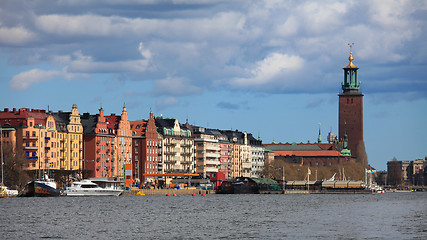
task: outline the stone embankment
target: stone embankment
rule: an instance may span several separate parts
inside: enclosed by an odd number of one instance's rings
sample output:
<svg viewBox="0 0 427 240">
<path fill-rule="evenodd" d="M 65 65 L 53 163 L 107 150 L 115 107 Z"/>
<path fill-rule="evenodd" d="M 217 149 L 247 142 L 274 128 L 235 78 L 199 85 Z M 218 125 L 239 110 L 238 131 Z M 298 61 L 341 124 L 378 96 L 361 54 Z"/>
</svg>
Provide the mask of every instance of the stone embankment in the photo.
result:
<svg viewBox="0 0 427 240">
<path fill-rule="evenodd" d="M 213 190 L 192 189 L 140 189 L 136 190 L 132 189 L 134 190 L 125 191 L 122 195 L 169 195 L 173 196 L 174 194 L 179 195 L 190 195 L 197 194 L 195 195 L 201 194 L 215 194 L 215 191 Z"/>
</svg>

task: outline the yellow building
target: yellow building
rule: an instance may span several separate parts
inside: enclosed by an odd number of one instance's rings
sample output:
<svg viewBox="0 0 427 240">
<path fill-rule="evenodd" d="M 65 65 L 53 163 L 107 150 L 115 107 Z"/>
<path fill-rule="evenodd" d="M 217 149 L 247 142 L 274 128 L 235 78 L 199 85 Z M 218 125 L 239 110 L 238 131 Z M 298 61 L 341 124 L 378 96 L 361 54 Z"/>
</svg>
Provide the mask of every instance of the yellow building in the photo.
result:
<svg viewBox="0 0 427 240">
<path fill-rule="evenodd" d="M 76 104 L 73 104 L 71 112 L 64 112 L 60 111 L 52 114 L 55 119 L 58 131 L 57 146 L 58 144 L 57 153 L 58 158 L 57 163 L 57 169 L 62 170 L 70 170 L 79 171 L 83 170 L 83 127 L 81 123 L 80 116 Z"/>
</svg>

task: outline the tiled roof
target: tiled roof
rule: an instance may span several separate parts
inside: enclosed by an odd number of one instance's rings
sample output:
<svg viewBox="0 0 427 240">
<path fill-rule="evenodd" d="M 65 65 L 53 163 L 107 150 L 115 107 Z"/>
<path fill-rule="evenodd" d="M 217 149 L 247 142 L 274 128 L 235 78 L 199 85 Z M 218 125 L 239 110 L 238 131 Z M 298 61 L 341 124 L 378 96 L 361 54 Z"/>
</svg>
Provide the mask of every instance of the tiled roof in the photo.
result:
<svg viewBox="0 0 427 240">
<path fill-rule="evenodd" d="M 321 150 L 317 151 L 313 150 L 308 150 L 310 151 L 275 151 L 275 156 L 287 156 L 306 157 L 343 157 L 343 156 L 339 151 L 331 150 Z"/>
<path fill-rule="evenodd" d="M 280 144 L 265 144 L 264 146 L 269 149 L 275 151 L 313 151 L 322 150 L 322 148 L 316 144 L 310 144 L 312 143 L 304 144 L 296 144 L 294 143 L 290 144 L 288 143 L 284 144 L 278 143 Z"/>
<path fill-rule="evenodd" d="M 132 136 L 145 136 L 147 124 L 149 122 L 144 120 L 140 120 L 138 121 L 129 121 L 131 128 Z"/>
</svg>

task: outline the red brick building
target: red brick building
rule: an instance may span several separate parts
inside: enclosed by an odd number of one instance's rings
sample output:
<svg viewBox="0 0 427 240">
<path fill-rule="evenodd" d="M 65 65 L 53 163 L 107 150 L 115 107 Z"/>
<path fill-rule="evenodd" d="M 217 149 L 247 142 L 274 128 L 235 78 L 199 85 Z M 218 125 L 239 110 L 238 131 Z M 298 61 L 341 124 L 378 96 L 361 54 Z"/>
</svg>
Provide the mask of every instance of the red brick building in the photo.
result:
<svg viewBox="0 0 427 240">
<path fill-rule="evenodd" d="M 130 121 L 130 125 L 132 136 L 132 141 L 133 145 L 132 152 L 132 163 L 133 169 L 132 174 L 135 179 L 139 179 L 142 184 L 146 182 L 154 182 L 157 180 L 154 175 L 163 173 L 162 148 L 163 145 L 162 138 L 158 132 L 153 114 L 150 111 L 150 116 L 148 120 Z"/>
<path fill-rule="evenodd" d="M 334 166 L 346 162 L 354 162 L 357 160 L 350 156 L 346 156 L 336 149 L 335 144 L 301 143 L 298 144 L 294 143 L 277 144 L 273 143 L 274 144 L 264 144 L 265 148 L 274 151 L 274 160 L 281 160 L 287 163 L 291 163 L 312 166 Z"/>
<path fill-rule="evenodd" d="M 116 172 L 116 167 L 114 155 L 115 145 L 115 137 L 113 129 L 109 128 L 107 120 L 104 115 L 104 111 L 101 107 L 97 115 L 91 115 L 88 113 L 83 114 L 81 118 L 82 125 L 84 129 L 84 133 L 83 137 L 84 143 L 84 168 L 87 173 L 83 178 L 98 177 L 114 177 L 114 172 Z"/>
</svg>

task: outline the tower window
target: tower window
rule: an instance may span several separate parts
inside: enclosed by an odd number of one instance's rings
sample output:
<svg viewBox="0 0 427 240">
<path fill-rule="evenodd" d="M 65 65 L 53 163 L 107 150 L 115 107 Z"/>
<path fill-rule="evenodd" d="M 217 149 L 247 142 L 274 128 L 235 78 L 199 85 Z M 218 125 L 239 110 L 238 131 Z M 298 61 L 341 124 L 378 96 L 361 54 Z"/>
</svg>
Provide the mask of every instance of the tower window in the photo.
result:
<svg viewBox="0 0 427 240">
<path fill-rule="evenodd" d="M 349 99 L 347 97 L 347 104 L 349 104 Z"/>
<path fill-rule="evenodd" d="M 353 104 L 353 97 L 351 100 L 351 104 Z"/>
</svg>

